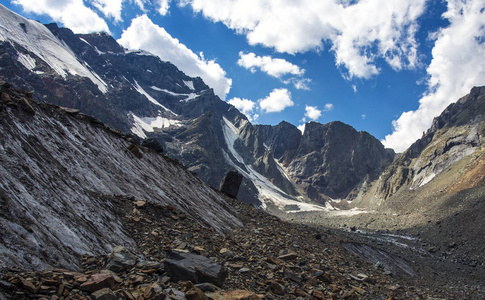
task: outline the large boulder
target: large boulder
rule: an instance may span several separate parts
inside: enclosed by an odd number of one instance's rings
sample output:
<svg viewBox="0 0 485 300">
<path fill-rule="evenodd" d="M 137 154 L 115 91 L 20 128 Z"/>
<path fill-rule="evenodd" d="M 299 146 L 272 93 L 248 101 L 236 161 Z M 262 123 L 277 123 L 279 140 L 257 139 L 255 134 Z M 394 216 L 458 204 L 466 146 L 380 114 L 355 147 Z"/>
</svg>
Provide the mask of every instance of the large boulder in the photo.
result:
<svg viewBox="0 0 485 300">
<path fill-rule="evenodd" d="M 236 198 L 239 191 L 239 188 L 243 179 L 243 175 L 236 171 L 229 171 L 225 176 L 221 182 L 219 190 L 223 193 L 229 196 L 229 197 Z"/>
<path fill-rule="evenodd" d="M 122 246 L 116 246 L 110 254 L 109 253 L 106 269 L 110 270 L 114 272 L 119 272 L 129 268 L 135 266 L 137 262 L 138 258 L 127 249 Z"/>
<path fill-rule="evenodd" d="M 165 269 L 173 281 L 185 281 L 189 280 L 195 283 L 204 283 L 206 282 L 214 284 L 221 288 L 228 274 L 226 268 L 223 266 L 206 257 L 199 255 L 177 251 L 172 251 L 169 259 L 165 261 Z"/>
</svg>

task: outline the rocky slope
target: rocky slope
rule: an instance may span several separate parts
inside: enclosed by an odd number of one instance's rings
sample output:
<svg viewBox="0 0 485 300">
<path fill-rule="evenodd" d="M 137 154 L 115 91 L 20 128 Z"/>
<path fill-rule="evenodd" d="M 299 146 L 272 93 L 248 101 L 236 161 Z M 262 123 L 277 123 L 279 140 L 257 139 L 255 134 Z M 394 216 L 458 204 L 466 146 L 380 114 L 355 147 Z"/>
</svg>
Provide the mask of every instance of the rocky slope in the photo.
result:
<svg viewBox="0 0 485 300">
<path fill-rule="evenodd" d="M 450 195 L 465 189 L 472 188 L 485 184 L 482 174 L 482 158 L 485 122 L 485 87 L 475 87 L 465 96 L 446 108 L 441 115 L 434 119 L 432 127 L 391 165 L 382 173 L 381 178 L 377 181 L 373 190 L 370 203 L 379 204 L 390 207 L 395 195 L 405 193 L 405 191 L 419 191 L 418 193 L 424 195 L 433 191 L 437 185 L 441 186 L 440 192 Z"/>
<path fill-rule="evenodd" d="M 326 229 L 285 222 L 245 204 L 229 198 L 224 199 L 238 212 L 244 225 L 225 237 L 215 234 L 212 230 L 192 221 L 191 217 L 176 209 L 168 209 L 149 203 L 143 205 L 124 196 L 106 196 L 103 200 L 116 203 L 113 213 L 119 217 L 125 225 L 127 231 L 134 239 L 141 253 L 131 255 L 118 247 L 110 254 L 91 256 L 87 255 L 80 258 L 81 270 L 54 269 L 41 272 L 29 272 L 21 270 L 10 270 L 0 273 L 0 298 L 11 299 L 148 299 L 419 299 L 481 299 L 484 294 L 483 283 L 484 272 L 464 265 L 447 263 L 432 255 L 394 246 L 389 243 L 361 239 L 351 234 L 346 235 Z M 174 253 L 187 258 L 175 278 L 172 272 Z M 197 272 L 206 276 L 194 277 L 188 270 L 193 264 L 199 265 Z"/>
<path fill-rule="evenodd" d="M 138 248 L 121 219 L 113 211 L 117 205 L 105 196 L 121 195 L 133 201 L 146 202 L 156 206 L 175 209 L 188 215 L 203 226 L 209 226 L 218 233 L 223 235 L 242 225 L 233 209 L 226 204 L 225 200 L 179 164 L 168 159 L 158 152 L 140 146 L 116 130 L 107 127 L 98 120 L 80 113 L 76 110 L 36 102 L 30 93 L 15 90 L 5 83 L 1 83 L 0 98 L 0 199 L 1 203 L 0 220 L 2 231 L 0 250 L 1 255 L 0 268 L 20 266 L 37 270 L 59 266 L 76 268 L 76 258 L 82 255 L 94 255 L 106 253 L 119 243 L 137 253 Z"/>
<path fill-rule="evenodd" d="M 354 198 L 357 191 L 392 161 L 392 153 L 384 149 L 380 142 L 365 133 L 358 133 L 349 126 L 339 123 L 325 125 L 309 124 L 307 132 L 302 136 L 298 129 L 292 125 L 284 122 L 276 126 L 254 126 L 234 107 L 220 100 L 201 79 L 188 77 L 170 63 L 161 61 L 158 57 L 143 51 L 129 51 L 121 47 L 111 36 L 101 33 L 77 35 L 52 23 L 45 26 L 17 15 L 0 5 L 0 18 L 4 25 L 0 31 L 0 61 L 2 68 L 0 79 L 12 83 L 14 87 L 33 91 L 34 99 L 77 109 L 84 113 L 95 117 L 124 133 L 131 133 L 143 139 L 151 137 L 158 139 L 171 157 L 177 159 L 207 183 L 216 187 L 227 171 L 237 169 L 245 178 L 238 198 L 262 208 L 272 207 L 281 210 L 324 210 L 323 206 L 310 205 L 309 202 L 323 203 L 332 198 Z M 336 159 L 332 153 L 346 150 Z M 322 167 L 308 164 L 321 163 Z"/>
<path fill-rule="evenodd" d="M 352 203 L 347 203 L 349 208 L 354 208 L 352 215 L 305 213 L 297 215 L 300 221 L 348 228 L 368 230 L 392 230 L 418 238 L 422 238 L 426 250 L 448 261 L 459 262 L 482 270 L 485 266 L 482 262 L 485 258 L 482 250 L 485 246 L 483 235 L 485 207 L 483 203 L 485 180 L 485 161 L 483 145 L 484 137 L 485 87 L 475 87 L 465 96 L 444 110 L 440 116 L 436 117 L 431 128 L 415 143 L 384 171 L 381 176 L 366 189 L 361 192 Z"/>
</svg>

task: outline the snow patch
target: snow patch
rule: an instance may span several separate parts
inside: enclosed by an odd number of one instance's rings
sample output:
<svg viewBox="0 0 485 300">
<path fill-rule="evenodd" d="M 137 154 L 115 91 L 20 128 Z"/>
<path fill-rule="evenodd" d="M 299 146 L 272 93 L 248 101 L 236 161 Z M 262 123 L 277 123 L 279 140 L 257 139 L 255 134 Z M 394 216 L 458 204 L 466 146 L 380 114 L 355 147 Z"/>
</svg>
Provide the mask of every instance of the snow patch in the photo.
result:
<svg viewBox="0 0 485 300">
<path fill-rule="evenodd" d="M 150 88 L 157 91 L 166 93 L 176 97 L 185 97 L 185 98 L 180 100 L 180 101 L 185 102 L 187 102 L 195 99 L 200 96 L 201 95 L 199 95 L 195 93 L 186 94 L 184 93 L 177 93 L 170 91 L 166 89 L 162 89 L 158 87 L 154 86 L 151 86 Z"/>
<path fill-rule="evenodd" d="M 241 173 L 252 181 L 258 189 L 263 208 L 264 209 L 271 203 L 287 213 L 309 211 L 328 211 L 330 208 L 319 205 L 310 203 L 306 203 L 295 200 L 273 184 L 266 178 L 252 168 L 252 166 L 245 164 L 243 159 L 235 149 L 234 146 L 234 142 L 238 139 L 239 133 L 239 129 L 234 126 L 230 121 L 223 117 L 223 131 L 226 144 L 231 155 L 235 158 L 237 162 L 245 167 L 245 169 L 242 168 L 237 164 L 233 162 L 228 153 L 224 152 L 225 159 L 229 163 Z M 295 208 L 288 210 L 288 207 Z"/>
<path fill-rule="evenodd" d="M 135 82 L 134 88 L 141 94 L 145 96 L 149 101 L 158 106 L 163 108 L 164 110 L 169 112 L 175 115 L 177 115 L 172 111 L 161 104 L 156 100 L 141 87 L 136 80 L 134 80 Z"/>
<path fill-rule="evenodd" d="M 183 81 L 185 85 L 191 89 L 191 90 L 195 90 L 194 86 L 193 81 Z"/>
<path fill-rule="evenodd" d="M 18 61 L 28 69 L 32 71 L 36 66 L 36 62 L 35 59 L 30 56 L 31 55 L 20 53 L 19 51 L 17 61 Z"/>
<path fill-rule="evenodd" d="M 133 118 L 135 122 L 131 130 L 134 134 L 144 139 L 147 137 L 145 132 L 153 132 L 157 129 L 161 129 L 166 128 L 173 126 L 177 127 L 181 126 L 181 121 L 177 120 L 170 119 L 159 116 L 155 117 L 139 117 L 130 112 L 130 114 Z"/>
<path fill-rule="evenodd" d="M 79 38 L 79 39 L 87 44 L 92 47 L 90 43 L 83 38 Z"/>
<path fill-rule="evenodd" d="M 93 71 L 88 69 L 79 62 L 70 48 L 62 41 L 56 38 L 47 27 L 38 22 L 27 19 L 15 13 L 0 5 L 0 41 L 5 41 L 11 43 L 15 48 L 15 44 L 20 45 L 33 54 L 42 60 L 53 69 L 56 73 L 65 78 L 70 74 L 89 78 L 93 83 L 97 85 L 99 90 L 105 94 L 107 91 L 107 84 L 98 77 Z"/>
</svg>

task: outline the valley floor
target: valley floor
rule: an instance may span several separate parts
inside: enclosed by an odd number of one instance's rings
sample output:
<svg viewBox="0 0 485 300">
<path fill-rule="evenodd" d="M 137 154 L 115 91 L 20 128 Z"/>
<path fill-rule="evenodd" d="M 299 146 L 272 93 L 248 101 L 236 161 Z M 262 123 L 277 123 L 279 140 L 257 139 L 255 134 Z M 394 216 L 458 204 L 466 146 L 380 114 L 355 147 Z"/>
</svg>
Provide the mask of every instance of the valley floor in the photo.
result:
<svg viewBox="0 0 485 300">
<path fill-rule="evenodd" d="M 113 203 L 118 215 L 124 219 L 125 229 L 136 240 L 139 254 L 154 267 L 146 270 L 147 263 L 140 263 L 127 270 L 114 273 L 106 270 L 107 256 L 81 258 L 80 270 L 57 270 L 41 272 L 29 272 L 18 270 L 3 270 L 0 282 L 0 299 L 98 299 L 95 294 L 80 290 L 80 285 L 96 273 L 110 273 L 116 281 L 111 290 L 112 298 L 98 298 L 103 299 L 163 299 L 162 294 L 171 299 L 296 299 L 484 299 L 485 272 L 482 264 L 473 266 L 447 260 L 420 237 L 405 237 L 406 233 L 392 234 L 388 232 L 364 233 L 349 228 L 345 230 L 311 225 L 304 225 L 282 220 L 233 199 L 227 198 L 228 203 L 236 208 L 244 226 L 224 238 L 211 230 L 200 226 L 189 217 L 172 208 L 137 202 L 124 197 L 104 196 L 105 200 Z M 194 298 L 192 284 L 185 282 L 171 282 L 163 265 L 170 251 L 176 249 L 196 253 L 214 260 L 227 268 L 228 275 L 222 288 L 200 293 Z M 155 298 L 157 285 L 160 289 L 160 298 Z M 202 290 L 208 287 L 197 285 Z"/>
</svg>

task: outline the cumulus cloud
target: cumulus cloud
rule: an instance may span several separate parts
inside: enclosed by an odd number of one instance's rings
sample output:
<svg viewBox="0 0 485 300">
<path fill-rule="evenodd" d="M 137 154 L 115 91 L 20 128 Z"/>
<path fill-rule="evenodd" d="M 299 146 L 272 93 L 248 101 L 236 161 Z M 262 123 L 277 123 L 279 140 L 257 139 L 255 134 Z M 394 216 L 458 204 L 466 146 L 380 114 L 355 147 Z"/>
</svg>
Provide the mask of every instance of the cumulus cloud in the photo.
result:
<svg viewBox="0 0 485 300">
<path fill-rule="evenodd" d="M 122 21 L 121 14 L 123 0 L 93 0 L 92 3 L 95 7 L 99 9 L 106 17 L 112 17 L 116 22 Z"/>
<path fill-rule="evenodd" d="M 309 83 L 310 85 L 311 79 L 305 78 L 291 78 L 287 81 L 284 82 L 287 83 L 285 84 L 292 83 L 296 89 L 305 90 L 310 90 Z"/>
<path fill-rule="evenodd" d="M 334 108 L 333 104 L 329 103 L 327 103 L 326 105 L 325 103 L 324 110 L 325 111 L 329 111 L 333 110 L 333 106 Z"/>
<path fill-rule="evenodd" d="M 171 0 L 159 0 L 158 3 L 159 4 L 158 9 L 159 14 L 163 16 L 167 14 L 169 10 L 170 6 L 170 4 Z"/>
<path fill-rule="evenodd" d="M 230 104 L 234 106 L 244 114 L 246 115 L 250 122 L 254 122 L 258 115 L 253 115 L 254 110 L 256 106 L 256 102 L 247 99 L 235 97 L 227 101 Z"/>
<path fill-rule="evenodd" d="M 285 108 L 290 107 L 294 105 L 294 103 L 291 98 L 291 92 L 284 88 L 275 89 L 265 98 L 259 100 L 259 106 L 262 112 L 268 113 L 277 112 L 282 112 Z"/>
<path fill-rule="evenodd" d="M 155 24 L 149 19 L 147 15 L 142 15 L 132 20 L 130 27 L 123 31 L 122 37 L 117 41 L 125 47 L 131 49 L 142 49 L 150 52 L 158 56 L 165 61 L 169 61 L 175 65 L 189 76 L 200 76 L 206 84 L 213 88 L 215 92 L 221 99 L 225 98 L 230 89 L 232 84 L 232 80 L 226 77 L 226 73 L 219 64 L 212 60 L 205 59 L 202 53 L 196 54 L 170 35 L 165 29 Z"/>
<path fill-rule="evenodd" d="M 140 9 L 141 10 L 145 12 L 147 11 L 145 7 L 146 2 L 147 3 L 150 4 L 149 0 L 131 0 L 131 2 L 135 3 Z"/>
<path fill-rule="evenodd" d="M 483 58 L 485 54 L 485 1 L 481 0 L 470 1 L 448 0 L 447 11 L 443 15 L 451 24 L 447 27 L 442 29 L 435 35 L 436 39 L 432 54 L 433 58 L 427 69 L 428 77 L 427 83 L 428 91 L 420 100 L 419 108 L 415 111 L 404 112 L 397 120 L 393 121 L 394 132 L 386 137 L 382 142 L 387 147 L 393 148 L 396 152 L 402 152 L 417 139 L 431 126 L 433 117 L 437 116 L 450 104 L 469 92 L 474 85 L 483 85 L 485 77 L 485 62 Z"/>
<path fill-rule="evenodd" d="M 277 58 L 273 58 L 269 56 L 258 56 L 253 53 L 246 53 L 240 52 L 239 54 L 240 58 L 237 63 L 241 66 L 254 72 L 256 67 L 262 71 L 273 77 L 280 78 L 285 75 L 290 74 L 299 76 L 304 74 L 305 70 L 283 59 Z"/>
<path fill-rule="evenodd" d="M 395 70 L 415 67 L 417 63 L 417 44 L 415 40 L 415 34 L 417 30 L 417 18 L 424 12 L 425 0 L 403 0 L 399 1 L 379 0 L 352 1 L 326 0 L 315 1 L 311 0 L 292 1 L 282 0 L 242 0 L 224 1 L 202 0 L 186 0 L 182 2 L 190 5 L 195 12 L 199 12 L 208 19 L 221 22 L 238 33 L 245 34 L 250 44 L 254 45 L 258 44 L 273 48 L 277 51 L 293 54 L 313 50 L 321 51 L 324 46 L 323 41 L 330 42 L 330 49 L 334 52 L 337 65 L 343 67 L 347 71 L 346 78 L 369 78 L 379 73 L 376 59 L 383 59 Z"/>
<path fill-rule="evenodd" d="M 273 58 L 270 56 L 258 56 L 254 53 L 250 52 L 250 53 L 239 52 L 239 56 L 238 65 L 247 69 L 254 73 L 258 69 L 275 78 L 282 79 L 282 82 L 286 84 L 293 84 L 296 89 L 309 90 L 308 84 L 312 81 L 310 79 L 302 77 L 306 70 L 283 59 L 277 58 Z M 287 79 L 283 80 L 282 77 L 287 76 L 292 76 Z"/>
<path fill-rule="evenodd" d="M 306 106 L 305 109 L 305 117 L 307 117 L 312 120 L 315 121 L 321 117 L 322 113 L 322 111 L 317 108 L 319 107 L 315 106 Z"/>
<path fill-rule="evenodd" d="M 109 28 L 106 22 L 92 10 L 84 5 L 83 0 L 53 0 L 49 1 L 29 0 L 13 0 L 12 3 L 22 6 L 23 10 L 29 13 L 34 13 L 40 15 L 47 15 L 55 21 L 62 23 L 66 27 L 70 28 L 74 33 L 86 33 L 103 31 L 106 32 L 110 32 Z"/>
</svg>

